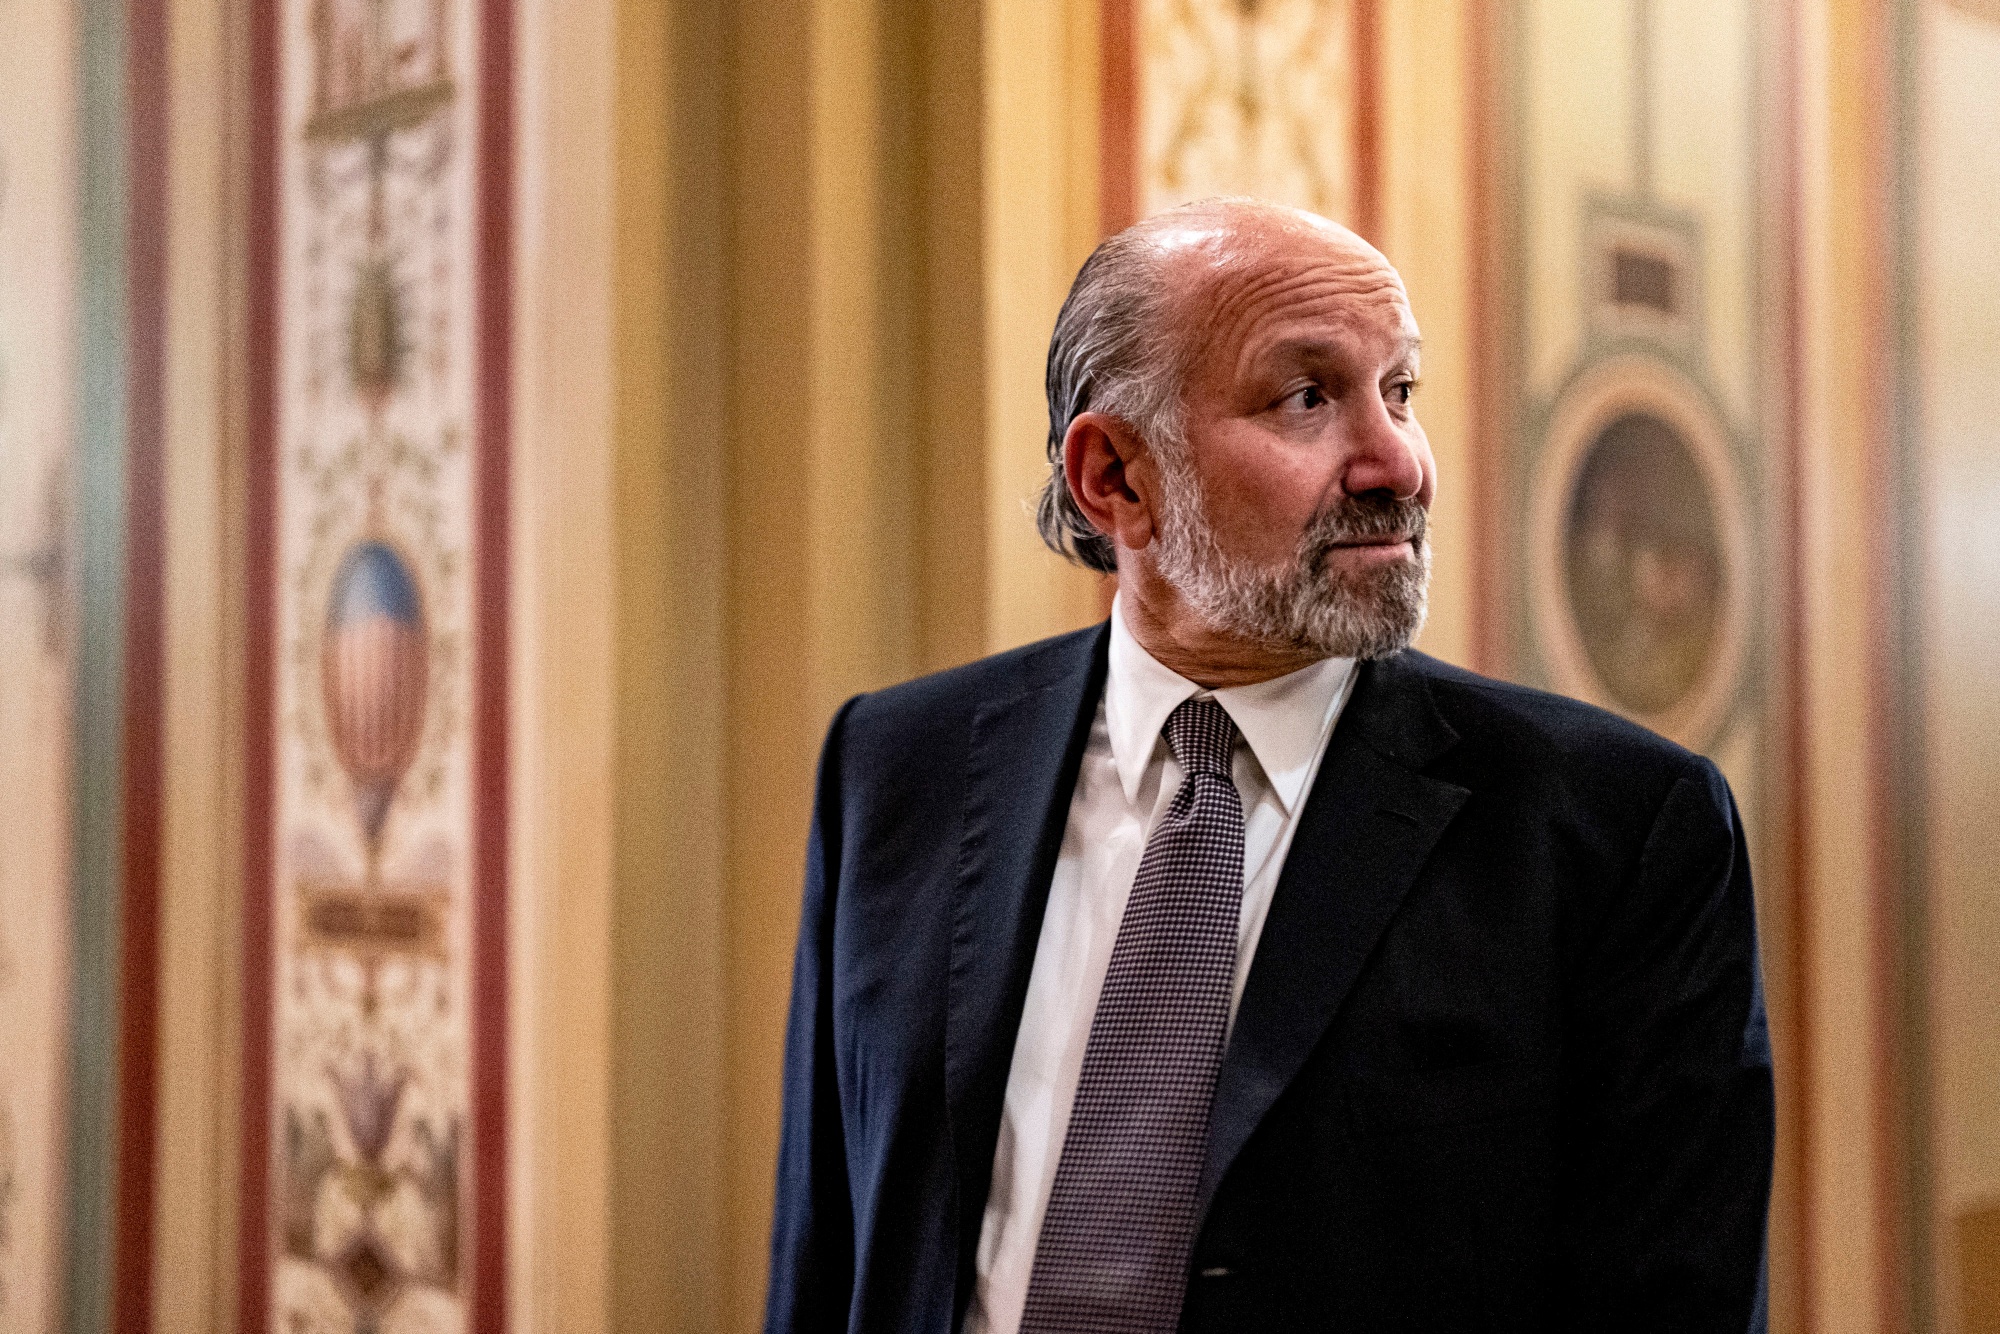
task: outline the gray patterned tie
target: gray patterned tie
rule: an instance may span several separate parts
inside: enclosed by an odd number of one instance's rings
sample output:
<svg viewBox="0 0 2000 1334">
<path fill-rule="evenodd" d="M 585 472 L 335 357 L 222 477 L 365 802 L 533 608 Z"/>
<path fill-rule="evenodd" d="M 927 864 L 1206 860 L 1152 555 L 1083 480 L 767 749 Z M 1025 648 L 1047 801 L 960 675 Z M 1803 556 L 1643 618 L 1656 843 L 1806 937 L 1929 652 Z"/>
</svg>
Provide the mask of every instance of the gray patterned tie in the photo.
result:
<svg viewBox="0 0 2000 1334">
<path fill-rule="evenodd" d="M 1243 882 L 1244 814 L 1230 771 L 1236 728 L 1219 702 L 1187 700 L 1172 712 L 1163 732 L 1186 777 L 1147 843 L 1125 908 L 1092 1024 L 1061 1155 L 1038 1241 L 1020 1334 L 1170 1334 L 1177 1327 L 1185 1293 L 1212 1096 L 1225 1043 L 1236 958 Z"/>
</svg>

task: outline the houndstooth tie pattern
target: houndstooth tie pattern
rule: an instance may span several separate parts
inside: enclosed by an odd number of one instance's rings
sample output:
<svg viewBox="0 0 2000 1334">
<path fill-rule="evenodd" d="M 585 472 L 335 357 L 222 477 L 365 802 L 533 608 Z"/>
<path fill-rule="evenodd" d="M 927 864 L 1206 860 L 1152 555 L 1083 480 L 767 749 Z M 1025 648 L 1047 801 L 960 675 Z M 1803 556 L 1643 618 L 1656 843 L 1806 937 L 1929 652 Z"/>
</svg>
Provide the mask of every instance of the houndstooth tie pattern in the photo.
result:
<svg viewBox="0 0 2000 1334">
<path fill-rule="evenodd" d="M 1210 1106 L 1227 1032 L 1243 890 L 1244 814 L 1230 771 L 1236 728 L 1219 702 L 1187 700 L 1172 712 L 1163 731 L 1186 778 L 1147 842 L 1123 916 L 1091 1027 L 1070 1118 L 1032 1268 L 1020 1334 L 1170 1334 L 1177 1327 L 1185 1294 L 1199 1182 L 1206 1150 Z"/>
</svg>

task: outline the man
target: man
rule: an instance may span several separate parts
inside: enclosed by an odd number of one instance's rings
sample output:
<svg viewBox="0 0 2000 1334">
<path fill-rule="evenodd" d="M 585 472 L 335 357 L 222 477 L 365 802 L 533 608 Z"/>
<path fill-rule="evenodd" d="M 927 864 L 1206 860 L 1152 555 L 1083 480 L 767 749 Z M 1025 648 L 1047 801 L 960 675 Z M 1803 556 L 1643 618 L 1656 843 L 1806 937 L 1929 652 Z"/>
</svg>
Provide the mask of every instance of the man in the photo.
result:
<svg viewBox="0 0 2000 1334">
<path fill-rule="evenodd" d="M 820 773 L 791 1010 L 767 1330 L 1051 1331 L 1744 1330 L 1762 1325 L 1761 1260 L 1772 1148 L 1772 1091 L 1745 845 L 1727 786 L 1709 762 L 1593 708 L 1460 672 L 1407 649 L 1423 620 L 1434 460 L 1413 412 L 1419 338 L 1398 275 L 1373 248 L 1324 219 L 1251 201 L 1215 201 L 1161 214 L 1105 242 L 1082 269 L 1058 320 L 1049 360 L 1052 473 L 1040 521 L 1053 546 L 1118 579 L 1109 623 L 849 702 L 831 724 Z"/>
</svg>

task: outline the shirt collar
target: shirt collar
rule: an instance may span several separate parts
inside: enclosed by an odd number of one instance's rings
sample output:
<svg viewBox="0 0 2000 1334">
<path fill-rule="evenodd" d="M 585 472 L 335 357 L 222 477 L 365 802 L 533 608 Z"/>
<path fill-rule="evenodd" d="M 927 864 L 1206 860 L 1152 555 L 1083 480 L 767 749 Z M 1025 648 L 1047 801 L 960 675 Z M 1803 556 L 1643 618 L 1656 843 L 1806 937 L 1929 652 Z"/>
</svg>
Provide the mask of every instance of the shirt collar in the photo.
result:
<svg viewBox="0 0 2000 1334">
<path fill-rule="evenodd" d="M 1354 659 L 1329 658 L 1273 680 L 1211 692 L 1239 729 L 1288 817 L 1300 800 L 1313 763 L 1353 675 Z M 1209 692 L 1158 662 L 1128 631 L 1118 599 L 1113 602 L 1105 708 L 1113 757 L 1127 800 L 1134 802 L 1168 716 L 1185 700 Z"/>
</svg>

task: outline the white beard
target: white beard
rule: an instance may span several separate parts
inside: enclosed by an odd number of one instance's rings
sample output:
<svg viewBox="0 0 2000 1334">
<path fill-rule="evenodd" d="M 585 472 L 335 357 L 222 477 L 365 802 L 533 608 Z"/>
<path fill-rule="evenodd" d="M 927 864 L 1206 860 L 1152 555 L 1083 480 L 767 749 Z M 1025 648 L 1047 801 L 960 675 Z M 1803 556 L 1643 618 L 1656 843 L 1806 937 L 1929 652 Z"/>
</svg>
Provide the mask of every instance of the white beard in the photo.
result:
<svg viewBox="0 0 2000 1334">
<path fill-rule="evenodd" d="M 1344 498 L 1341 504 L 1316 516 L 1302 535 L 1293 561 L 1271 570 L 1224 551 L 1214 538 L 1197 478 L 1183 462 L 1161 455 L 1163 492 L 1155 558 L 1162 576 L 1214 632 L 1261 645 L 1329 657 L 1378 658 L 1409 647 L 1425 622 L 1431 561 L 1425 510 L 1413 501 L 1385 506 Z M 1335 574 L 1327 569 L 1328 550 L 1338 543 L 1390 534 L 1407 536 L 1413 551 L 1409 560 Z"/>
</svg>

